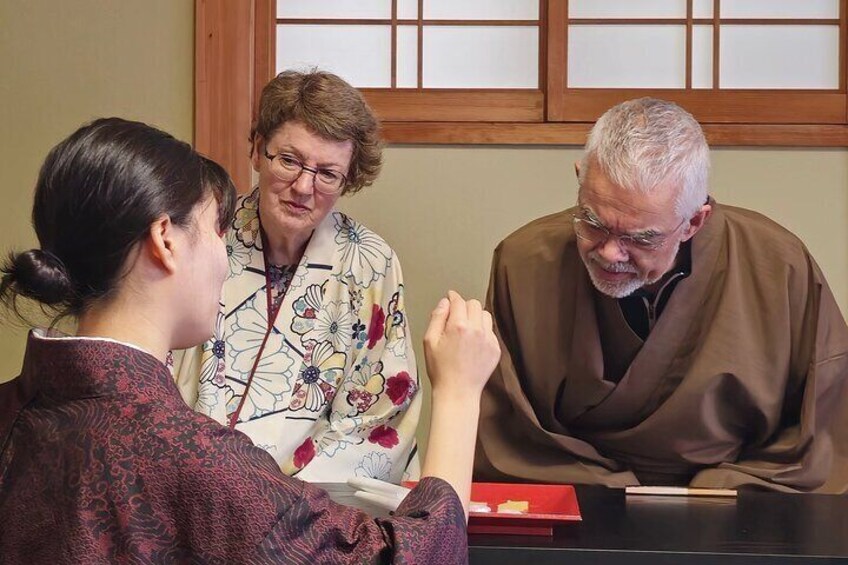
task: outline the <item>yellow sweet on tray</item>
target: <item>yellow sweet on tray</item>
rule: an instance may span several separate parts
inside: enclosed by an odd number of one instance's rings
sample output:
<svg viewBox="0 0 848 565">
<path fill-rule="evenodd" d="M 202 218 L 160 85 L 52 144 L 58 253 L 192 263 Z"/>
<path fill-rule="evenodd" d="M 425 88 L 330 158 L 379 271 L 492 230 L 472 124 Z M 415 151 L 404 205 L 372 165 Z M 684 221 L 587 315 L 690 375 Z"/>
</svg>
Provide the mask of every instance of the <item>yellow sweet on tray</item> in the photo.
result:
<svg viewBox="0 0 848 565">
<path fill-rule="evenodd" d="M 497 512 L 499 513 L 516 514 L 520 514 L 525 513 L 529 510 L 529 505 L 528 501 L 519 501 L 507 500 L 507 501 L 498 505 Z"/>
</svg>

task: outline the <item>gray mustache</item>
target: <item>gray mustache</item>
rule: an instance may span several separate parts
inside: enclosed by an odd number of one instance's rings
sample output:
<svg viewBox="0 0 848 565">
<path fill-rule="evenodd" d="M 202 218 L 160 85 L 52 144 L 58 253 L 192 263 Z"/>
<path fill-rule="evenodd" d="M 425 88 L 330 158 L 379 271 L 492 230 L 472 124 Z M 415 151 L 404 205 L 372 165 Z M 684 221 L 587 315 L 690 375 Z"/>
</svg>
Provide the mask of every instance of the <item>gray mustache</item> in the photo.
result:
<svg viewBox="0 0 848 565">
<path fill-rule="evenodd" d="M 612 263 L 607 263 L 602 260 L 592 253 L 588 256 L 592 261 L 600 266 L 607 271 L 615 273 L 638 273 L 634 266 L 624 262 Z"/>
</svg>

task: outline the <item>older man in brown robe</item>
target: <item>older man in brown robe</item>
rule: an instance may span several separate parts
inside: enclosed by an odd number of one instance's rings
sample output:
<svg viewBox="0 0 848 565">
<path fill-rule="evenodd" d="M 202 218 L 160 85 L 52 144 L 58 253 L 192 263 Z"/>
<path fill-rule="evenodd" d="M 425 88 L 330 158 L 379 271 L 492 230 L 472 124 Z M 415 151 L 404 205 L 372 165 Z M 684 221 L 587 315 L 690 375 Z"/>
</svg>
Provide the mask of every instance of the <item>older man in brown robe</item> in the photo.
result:
<svg viewBox="0 0 848 565">
<path fill-rule="evenodd" d="M 613 107 L 595 124 L 578 170 L 580 185 L 577 207 L 533 221 L 506 238 L 495 251 L 488 300 L 502 344 L 503 357 L 484 394 L 476 466 L 477 480 L 534 481 L 609 485 L 663 484 L 729 488 L 748 486 L 785 491 L 847 492 L 848 480 L 848 329 L 821 271 L 803 244 L 786 230 L 758 213 L 719 204 L 707 197 L 708 148 L 699 125 L 686 111 L 668 102 L 642 98 Z"/>
</svg>

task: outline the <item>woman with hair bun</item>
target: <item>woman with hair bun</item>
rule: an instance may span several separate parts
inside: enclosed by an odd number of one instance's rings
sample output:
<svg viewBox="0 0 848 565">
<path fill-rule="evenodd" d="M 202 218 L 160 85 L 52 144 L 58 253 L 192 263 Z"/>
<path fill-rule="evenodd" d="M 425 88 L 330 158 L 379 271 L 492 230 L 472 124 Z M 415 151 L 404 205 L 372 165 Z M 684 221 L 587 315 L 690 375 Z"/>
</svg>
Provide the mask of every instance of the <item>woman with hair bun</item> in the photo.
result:
<svg viewBox="0 0 848 565">
<path fill-rule="evenodd" d="M 391 519 L 377 519 L 330 501 L 323 490 L 283 474 L 272 457 L 242 434 L 192 410 L 184 403 L 165 363 L 169 350 L 194 346 L 208 339 L 215 327 L 221 288 L 228 269 L 223 235 L 234 214 L 235 190 L 223 169 L 168 134 L 141 123 L 108 117 L 82 127 L 50 151 L 37 180 L 32 219 L 41 248 L 11 255 L 3 268 L 0 297 L 14 312 L 21 312 L 19 298 L 33 300 L 77 321 L 75 337 L 35 328 L 30 334 L 21 375 L 0 387 L 0 553 L 3 563 L 67 563 L 96 562 L 175 563 L 461 562 L 467 560 L 465 522 L 480 395 L 499 355 L 490 317 L 475 300 L 466 302 L 453 292 L 435 309 L 424 345 L 434 393 L 431 445 L 420 482 Z"/>
</svg>

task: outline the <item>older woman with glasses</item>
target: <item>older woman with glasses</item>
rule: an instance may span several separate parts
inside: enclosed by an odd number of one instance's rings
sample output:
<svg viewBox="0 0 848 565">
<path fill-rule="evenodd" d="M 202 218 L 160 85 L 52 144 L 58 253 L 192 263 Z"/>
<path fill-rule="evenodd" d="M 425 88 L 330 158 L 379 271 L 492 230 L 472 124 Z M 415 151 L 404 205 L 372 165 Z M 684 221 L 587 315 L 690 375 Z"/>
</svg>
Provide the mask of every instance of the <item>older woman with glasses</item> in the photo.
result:
<svg viewBox="0 0 848 565">
<path fill-rule="evenodd" d="M 377 120 L 359 92 L 334 74 L 316 71 L 304 73 L 287 71 L 274 78 L 262 91 L 257 121 L 251 135 L 251 156 L 259 185 L 239 200 L 227 241 L 230 273 L 224 288 L 215 336 L 200 349 L 177 356 L 174 370 L 187 403 L 223 424 L 242 431 L 272 455 L 285 473 L 314 481 L 341 481 L 353 476 L 368 476 L 396 482 L 418 472 L 414 438 L 420 410 L 419 381 L 407 323 L 401 267 L 395 252 L 376 234 L 334 208 L 340 196 L 356 193 L 376 179 L 382 162 Z"/>
</svg>

